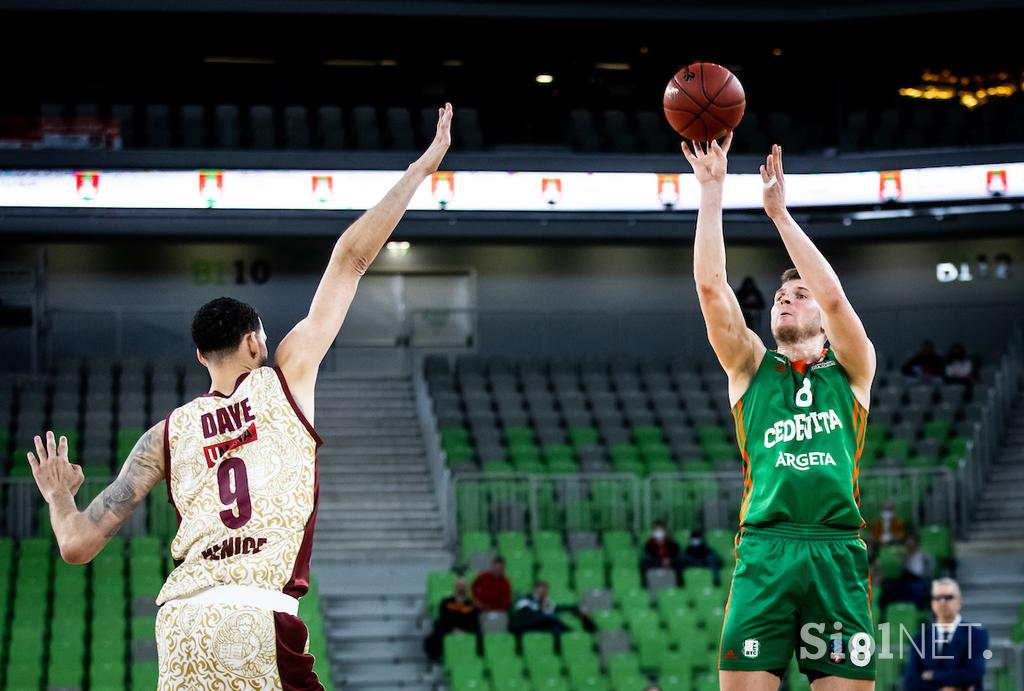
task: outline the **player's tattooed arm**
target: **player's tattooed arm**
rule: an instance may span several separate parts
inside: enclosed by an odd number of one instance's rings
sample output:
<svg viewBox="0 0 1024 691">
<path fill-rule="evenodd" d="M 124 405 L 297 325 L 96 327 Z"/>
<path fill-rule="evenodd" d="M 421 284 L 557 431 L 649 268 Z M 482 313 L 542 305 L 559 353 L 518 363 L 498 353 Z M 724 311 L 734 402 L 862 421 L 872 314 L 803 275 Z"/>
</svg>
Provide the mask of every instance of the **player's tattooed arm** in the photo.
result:
<svg viewBox="0 0 1024 691">
<path fill-rule="evenodd" d="M 78 512 L 73 496 L 84 479 L 80 467 L 68 463 L 66 439 L 61 438 L 59 445 L 54 442 L 52 433 L 48 433 L 46 448 L 38 437 L 36 441 L 38 460 L 30 457 L 37 483 L 44 498 L 49 504 L 50 518 L 63 558 L 70 563 L 86 563 L 96 556 L 109 539 L 115 535 L 137 506 L 154 486 L 164 478 L 164 449 L 163 440 L 165 423 L 161 421 L 148 430 L 138 441 L 126 460 L 117 478 L 96 497 L 84 511 Z"/>
</svg>

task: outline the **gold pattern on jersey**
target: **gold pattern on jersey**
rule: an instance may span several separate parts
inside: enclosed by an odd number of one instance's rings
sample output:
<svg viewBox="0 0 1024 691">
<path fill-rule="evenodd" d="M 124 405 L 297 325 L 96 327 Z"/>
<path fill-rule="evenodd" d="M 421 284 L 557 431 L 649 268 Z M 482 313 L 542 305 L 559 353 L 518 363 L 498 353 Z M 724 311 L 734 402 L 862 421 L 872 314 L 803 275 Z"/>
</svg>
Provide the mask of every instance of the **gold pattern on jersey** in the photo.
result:
<svg viewBox="0 0 1024 691">
<path fill-rule="evenodd" d="M 226 584 L 248 585 L 281 591 L 291 577 L 314 503 L 316 443 L 289 401 L 275 370 L 266 366 L 248 373 L 229 396 L 208 395 L 196 399 L 173 411 L 168 418 L 171 495 L 182 520 L 170 548 L 174 559 L 183 562 L 169 576 L 157 600 L 159 604 L 187 596 L 209 587 Z"/>
</svg>

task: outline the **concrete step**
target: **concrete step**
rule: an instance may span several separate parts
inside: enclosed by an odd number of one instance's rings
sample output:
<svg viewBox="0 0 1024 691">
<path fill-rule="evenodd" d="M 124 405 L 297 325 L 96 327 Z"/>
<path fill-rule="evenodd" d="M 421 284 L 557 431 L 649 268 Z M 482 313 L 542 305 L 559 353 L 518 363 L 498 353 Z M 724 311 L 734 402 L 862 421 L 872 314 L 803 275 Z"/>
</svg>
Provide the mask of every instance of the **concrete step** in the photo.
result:
<svg viewBox="0 0 1024 691">
<path fill-rule="evenodd" d="M 410 463 L 402 461 L 395 461 L 388 459 L 381 459 L 381 461 L 371 466 L 362 467 L 345 464 L 335 464 L 327 468 L 321 468 L 321 475 L 327 474 L 340 477 L 352 476 L 357 477 L 366 477 L 382 475 L 430 475 L 430 470 L 425 463 Z"/>
<path fill-rule="evenodd" d="M 391 642 L 388 646 L 382 646 L 378 640 L 345 640 L 333 641 L 330 650 L 332 659 L 339 658 L 346 660 L 374 659 L 378 660 L 395 659 L 409 659 L 418 656 L 423 658 L 422 641 L 414 638 L 410 638 Z"/>
<path fill-rule="evenodd" d="M 345 444 L 331 449 L 332 455 L 340 456 L 351 462 L 384 456 L 417 455 L 422 458 L 424 451 L 423 444 L 396 444 L 390 445 L 364 443 L 357 444 Z M 330 443 L 329 439 L 325 438 L 325 443 Z M 321 457 L 327 455 L 322 453 Z"/>
<path fill-rule="evenodd" d="M 401 531 L 383 530 L 354 530 L 326 528 L 317 532 L 317 537 L 328 541 L 352 543 L 364 543 L 368 546 L 374 545 L 381 551 L 398 548 L 402 544 L 409 544 L 420 545 L 443 539 L 440 526 L 428 527 L 411 527 L 404 527 Z"/>
<path fill-rule="evenodd" d="M 358 478 L 344 477 L 345 489 L 351 492 L 401 492 L 405 490 L 413 492 L 426 489 L 433 490 L 433 484 L 426 476 L 420 477 L 396 476 L 392 477 L 362 476 Z M 329 479 L 334 480 L 340 477 L 331 473 L 321 473 L 321 483 Z"/>
<path fill-rule="evenodd" d="M 377 509 L 386 511 L 403 508 L 411 510 L 437 510 L 437 505 L 435 497 L 432 491 L 393 493 L 394 492 L 380 493 L 369 496 L 363 493 L 354 492 L 349 493 L 338 490 L 327 490 L 321 487 L 320 494 L 321 503 L 320 512 L 322 513 L 342 508 L 354 511 L 368 511 Z"/>
<path fill-rule="evenodd" d="M 344 529 L 333 532 L 355 535 L 376 534 L 400 534 L 409 538 L 421 536 L 428 530 L 431 538 L 442 530 L 441 521 L 435 516 L 386 516 L 362 517 L 359 512 L 346 513 L 331 513 L 332 521 L 344 525 Z"/>
<path fill-rule="evenodd" d="M 405 561 L 422 557 L 433 557 L 447 553 L 446 546 L 441 538 L 425 540 L 393 539 L 384 543 L 380 541 L 362 539 L 344 536 L 322 536 L 318 533 L 316 537 L 316 548 L 326 562 L 336 557 L 350 560 L 382 562 L 387 561 Z"/>
<path fill-rule="evenodd" d="M 439 681 L 437 680 L 426 682 L 408 682 L 400 684 L 396 687 L 391 681 L 380 681 L 382 682 L 357 680 L 353 681 L 339 681 L 335 682 L 334 687 L 340 691 L 393 691 L 397 688 L 401 691 L 437 691 Z"/>
<path fill-rule="evenodd" d="M 1024 530 L 1024 523 L 1018 524 L 1007 525 L 1000 521 L 982 521 L 974 524 L 969 529 L 968 536 L 970 540 L 1012 540 L 1020 536 Z"/>
<path fill-rule="evenodd" d="M 994 505 L 984 506 L 976 511 L 974 517 L 976 521 L 1024 521 L 1024 504 L 1008 504 L 1004 505 Z"/>
<path fill-rule="evenodd" d="M 429 672 L 429 667 L 425 661 L 389 663 L 380 664 L 375 662 L 355 663 L 346 668 L 342 668 L 340 676 L 344 684 L 373 683 L 391 682 L 396 689 L 405 681 L 423 682 L 431 680 L 426 678 Z"/>
<path fill-rule="evenodd" d="M 360 621 L 357 626 L 350 626 L 332 621 L 324 624 L 327 629 L 326 634 L 331 641 L 349 641 L 356 640 L 365 641 L 374 640 L 378 641 L 407 640 L 428 635 L 431 629 L 426 624 L 420 625 L 410 620 L 401 620 L 366 622 Z"/>
<path fill-rule="evenodd" d="M 424 596 L 416 596 L 394 597 L 390 596 L 372 597 L 367 596 L 359 598 L 336 598 L 328 597 L 323 600 L 324 613 L 332 617 L 350 617 L 377 616 L 384 617 L 413 615 L 418 617 L 423 616 L 423 610 Z"/>
</svg>

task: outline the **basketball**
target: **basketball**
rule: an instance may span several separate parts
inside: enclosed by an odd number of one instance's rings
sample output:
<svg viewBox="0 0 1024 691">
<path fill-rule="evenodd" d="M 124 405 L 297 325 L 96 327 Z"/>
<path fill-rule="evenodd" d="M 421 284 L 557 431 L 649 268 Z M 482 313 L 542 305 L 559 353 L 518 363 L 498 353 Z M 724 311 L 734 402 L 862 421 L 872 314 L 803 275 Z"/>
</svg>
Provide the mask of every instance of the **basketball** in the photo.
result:
<svg viewBox="0 0 1024 691">
<path fill-rule="evenodd" d="M 716 63 L 698 62 L 680 69 L 669 82 L 664 92 L 663 105 L 665 115 L 673 129 L 688 140 L 707 141 L 723 137 L 727 132 L 735 129 L 742 119 L 745 108 L 745 95 L 742 85 L 732 72 Z"/>
</svg>

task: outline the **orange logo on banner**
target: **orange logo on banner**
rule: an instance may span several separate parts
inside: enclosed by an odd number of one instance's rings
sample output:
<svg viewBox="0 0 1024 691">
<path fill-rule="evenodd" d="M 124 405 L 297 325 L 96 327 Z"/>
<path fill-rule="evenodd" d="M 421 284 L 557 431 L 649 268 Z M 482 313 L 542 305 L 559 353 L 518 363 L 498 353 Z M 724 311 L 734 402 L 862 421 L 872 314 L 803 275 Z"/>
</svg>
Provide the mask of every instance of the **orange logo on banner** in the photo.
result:
<svg viewBox="0 0 1024 691">
<path fill-rule="evenodd" d="M 86 201 L 90 201 L 94 199 L 98 196 L 98 190 L 100 173 L 95 171 L 89 171 L 85 172 L 75 172 L 76 182 L 76 188 L 79 198 Z"/>
<path fill-rule="evenodd" d="M 542 178 L 542 196 L 545 202 L 551 205 L 558 203 L 562 197 L 562 183 L 560 178 Z"/>
<path fill-rule="evenodd" d="M 663 174 L 658 176 L 658 198 L 664 206 L 673 206 L 679 202 L 680 196 L 679 176 L 676 174 Z"/>
<path fill-rule="evenodd" d="M 433 198 L 439 205 L 442 210 L 454 199 L 454 173 L 450 172 L 437 172 L 431 175 L 431 189 Z"/>
<path fill-rule="evenodd" d="M 200 171 L 199 176 L 199 183 L 200 193 L 208 208 L 214 207 L 220 200 L 223 193 L 223 171 L 212 171 Z"/>
<path fill-rule="evenodd" d="M 990 195 L 997 196 L 1001 196 L 1007 192 L 1007 170 L 988 170 L 986 176 L 986 188 Z"/>
<path fill-rule="evenodd" d="M 326 175 L 314 175 L 312 179 L 312 191 L 315 198 L 320 202 L 325 202 L 331 199 L 333 195 L 333 180 L 332 176 Z"/>
<path fill-rule="evenodd" d="M 881 201 L 897 201 L 901 199 L 902 194 L 901 171 L 884 171 L 880 172 L 879 193 Z"/>
</svg>

